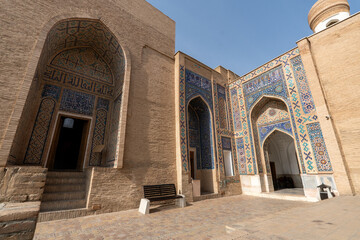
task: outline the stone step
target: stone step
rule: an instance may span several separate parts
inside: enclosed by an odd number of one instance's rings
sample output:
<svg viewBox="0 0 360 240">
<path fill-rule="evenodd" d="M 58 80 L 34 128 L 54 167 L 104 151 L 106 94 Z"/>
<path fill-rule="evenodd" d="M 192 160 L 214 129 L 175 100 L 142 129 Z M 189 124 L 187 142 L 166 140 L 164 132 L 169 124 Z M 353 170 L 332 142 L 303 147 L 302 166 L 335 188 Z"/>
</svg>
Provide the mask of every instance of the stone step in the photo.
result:
<svg viewBox="0 0 360 240">
<path fill-rule="evenodd" d="M 59 172 L 49 171 L 47 174 L 47 178 L 85 178 L 86 176 L 85 172 Z"/>
<path fill-rule="evenodd" d="M 208 193 L 210 194 L 206 194 L 198 196 L 194 196 L 193 199 L 194 202 L 199 201 L 210 199 L 212 199 L 221 197 L 221 194 L 217 193 Z"/>
<path fill-rule="evenodd" d="M 42 197 L 42 201 L 44 202 L 51 201 L 68 200 L 72 200 L 85 199 L 86 192 L 84 191 L 74 191 L 70 192 L 60 192 L 44 193 Z"/>
<path fill-rule="evenodd" d="M 95 214 L 95 211 L 88 210 L 87 208 L 78 208 L 80 209 L 61 210 L 57 211 L 45 212 L 41 212 L 39 213 L 37 222 L 42 222 L 58 220 L 64 219 L 68 219 L 73 218 L 86 216 Z"/>
<path fill-rule="evenodd" d="M 85 184 L 86 180 L 86 178 L 72 178 L 68 177 L 64 178 L 57 177 L 55 178 L 48 178 L 46 179 L 46 183 L 45 187 L 46 189 L 46 185 L 55 185 L 72 184 Z"/>
<path fill-rule="evenodd" d="M 44 189 L 44 193 L 64 192 L 69 192 L 84 191 L 86 187 L 85 183 L 81 184 L 69 184 L 51 185 L 46 185 Z"/>
<path fill-rule="evenodd" d="M 40 211 L 43 212 L 53 211 L 70 209 L 85 208 L 86 206 L 86 200 L 84 199 L 78 200 L 70 200 L 52 201 L 48 201 L 42 202 L 40 207 Z"/>
</svg>

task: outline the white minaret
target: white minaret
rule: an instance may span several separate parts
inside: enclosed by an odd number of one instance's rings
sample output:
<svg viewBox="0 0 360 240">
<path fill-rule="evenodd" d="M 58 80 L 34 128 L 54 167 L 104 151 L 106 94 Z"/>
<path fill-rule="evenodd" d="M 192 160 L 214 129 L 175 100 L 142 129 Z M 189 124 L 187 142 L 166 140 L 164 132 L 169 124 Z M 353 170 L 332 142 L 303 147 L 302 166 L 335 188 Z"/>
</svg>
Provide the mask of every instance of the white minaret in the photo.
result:
<svg viewBox="0 0 360 240">
<path fill-rule="evenodd" d="M 318 0 L 313 6 L 310 11 L 308 15 L 308 20 L 310 28 L 316 33 L 325 29 L 338 22 L 342 21 L 350 16 L 350 7 L 347 0 Z"/>
</svg>

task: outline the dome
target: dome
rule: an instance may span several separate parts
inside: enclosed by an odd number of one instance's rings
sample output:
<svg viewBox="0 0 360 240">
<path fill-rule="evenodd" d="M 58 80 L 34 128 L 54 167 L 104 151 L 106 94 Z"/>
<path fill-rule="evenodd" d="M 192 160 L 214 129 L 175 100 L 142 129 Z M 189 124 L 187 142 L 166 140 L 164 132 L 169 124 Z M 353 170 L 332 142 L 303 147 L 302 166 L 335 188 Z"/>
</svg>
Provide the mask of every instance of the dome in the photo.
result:
<svg viewBox="0 0 360 240">
<path fill-rule="evenodd" d="M 310 11 L 308 15 L 308 22 L 310 27 L 314 32 L 318 32 L 323 30 L 332 25 L 349 17 L 350 15 L 350 7 L 347 0 L 318 0 L 313 6 Z"/>
</svg>

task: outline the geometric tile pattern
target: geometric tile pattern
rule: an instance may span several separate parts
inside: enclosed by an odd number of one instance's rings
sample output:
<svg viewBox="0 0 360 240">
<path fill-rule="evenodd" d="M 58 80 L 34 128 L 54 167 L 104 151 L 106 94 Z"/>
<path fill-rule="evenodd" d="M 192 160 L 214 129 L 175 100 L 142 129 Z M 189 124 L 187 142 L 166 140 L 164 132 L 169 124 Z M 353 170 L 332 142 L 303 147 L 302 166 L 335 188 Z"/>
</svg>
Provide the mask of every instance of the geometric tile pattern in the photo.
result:
<svg viewBox="0 0 360 240">
<path fill-rule="evenodd" d="M 234 88 L 230 90 L 231 94 L 232 109 L 234 122 L 234 131 L 240 131 L 242 130 L 241 117 L 240 112 L 239 101 L 237 93 L 237 89 L 235 88 Z"/>
<path fill-rule="evenodd" d="M 44 149 L 48 134 L 49 128 L 52 118 L 55 107 L 60 94 L 61 88 L 56 86 L 49 85 L 45 85 L 42 94 L 42 98 L 33 129 L 31 136 L 25 156 L 24 161 L 25 164 L 41 164 L 41 161 Z"/>
<path fill-rule="evenodd" d="M 214 126 L 216 130 L 215 136 L 217 145 L 217 150 L 215 153 L 215 157 L 217 153 L 217 157 L 214 158 L 218 160 L 216 163 L 216 169 L 220 169 L 220 178 L 222 179 L 225 173 L 224 163 L 223 158 L 222 144 L 221 135 L 221 131 L 223 130 L 228 133 L 227 126 L 227 121 L 226 123 L 227 116 L 226 105 L 226 101 L 223 101 L 226 99 L 225 88 L 218 84 L 217 84 L 215 78 L 213 81 L 213 87 L 215 90 L 213 95 L 215 107 L 214 106 L 215 116 L 215 122 Z M 221 181 L 220 186 L 222 186 L 223 182 L 222 183 Z M 221 128 L 224 127 L 225 124 L 225 128 Z"/>
<path fill-rule="evenodd" d="M 203 98 L 210 107 L 212 111 L 213 102 L 212 89 L 211 85 L 211 81 L 189 70 L 186 70 L 186 86 L 185 84 L 186 92 L 186 101 L 187 103 L 193 98 L 199 95 L 203 97 Z"/>
<path fill-rule="evenodd" d="M 95 96 L 75 91 L 68 89 L 64 89 L 62 99 L 61 98 L 60 110 L 61 110 L 74 113 L 82 114 L 91 116 L 93 112 L 94 104 L 95 100 Z"/>
<path fill-rule="evenodd" d="M 95 129 L 94 127 L 93 137 L 92 141 L 90 158 L 89 162 L 89 166 L 99 166 L 101 165 L 102 153 L 97 153 L 93 152 L 93 150 L 96 146 L 104 144 L 105 134 L 107 119 L 107 111 L 102 108 L 101 108 L 97 110 L 96 114 Z"/>
<path fill-rule="evenodd" d="M 96 110 L 97 108 L 95 126 L 93 134 L 91 149 L 90 157 L 89 166 L 99 166 L 101 165 L 102 153 L 94 153 L 93 150 L 97 145 L 103 145 L 104 143 L 106 127 L 107 119 L 107 115 L 109 107 L 109 100 L 101 98 L 98 98 L 97 103 Z"/>
<path fill-rule="evenodd" d="M 200 148 L 201 144 L 200 139 L 200 124 L 199 119 L 197 114 L 189 104 L 188 113 L 188 132 L 189 146 L 193 148 L 196 148 L 196 155 L 197 169 L 201 169 L 201 152 Z"/>
<path fill-rule="evenodd" d="M 226 106 L 226 94 L 225 87 L 222 86 L 218 84 L 216 84 L 217 88 L 218 105 L 219 106 L 214 108 L 218 108 L 219 112 L 219 114 L 220 128 L 225 129 L 229 128 L 228 127 L 228 122 L 227 120 L 228 118 Z"/>
<path fill-rule="evenodd" d="M 246 161 L 245 150 L 244 142 L 243 138 L 239 137 L 241 138 L 236 138 L 237 157 L 238 158 L 239 168 L 239 173 L 242 174 L 247 174 L 246 168 L 247 170 L 246 163 L 247 165 Z"/>
<path fill-rule="evenodd" d="M 196 98 L 191 100 L 189 104 L 189 114 L 197 114 L 191 117 L 193 119 L 197 117 L 199 118 L 194 120 L 198 122 L 197 124 L 192 123 L 193 126 L 196 125 L 198 126 L 197 134 L 198 134 L 200 141 L 200 146 L 201 156 L 200 154 L 201 162 L 201 167 L 198 163 L 198 168 L 205 169 L 214 169 L 214 160 L 212 152 L 213 148 L 212 147 L 212 136 L 211 119 L 211 115 L 209 110 L 207 106 L 201 98 Z M 197 129 L 192 129 L 195 130 Z M 190 138 L 189 141 L 190 143 Z"/>
<path fill-rule="evenodd" d="M 314 153 L 315 159 L 317 166 L 319 172 L 327 172 L 332 171 L 332 168 L 327 150 L 320 126 L 321 125 L 318 122 L 314 123 L 306 124 Z"/>
<path fill-rule="evenodd" d="M 212 85 L 210 80 L 207 79 L 202 76 L 184 68 L 185 67 L 180 66 L 180 121 L 181 131 L 184 127 L 184 132 L 181 133 L 182 162 L 185 173 L 188 169 L 187 149 L 188 139 L 186 135 L 187 125 L 187 111 L 186 106 L 191 102 L 192 109 L 196 111 L 199 118 L 199 122 L 202 127 L 200 130 L 200 136 L 201 148 L 200 146 L 201 169 L 213 169 L 215 166 L 213 152 L 214 152 L 213 143 L 212 113 L 213 105 Z M 183 154 L 185 150 L 187 154 Z M 182 93 L 183 89 L 185 93 Z M 198 98 L 200 96 L 203 98 Z"/>
<path fill-rule="evenodd" d="M 300 98 L 304 113 L 306 114 L 311 112 L 315 110 L 315 107 L 310 89 L 308 83 L 304 67 L 300 55 L 291 59 L 292 68 L 293 70 L 299 92 Z"/>
<path fill-rule="evenodd" d="M 232 95 L 237 91 L 241 114 L 242 130 L 237 132 L 234 128 L 234 138 L 242 137 L 245 145 L 245 152 L 247 164 L 251 163 L 250 158 L 253 158 L 253 164 L 255 160 L 254 155 L 254 148 L 252 136 L 252 126 L 248 114 L 254 103 L 263 95 L 272 96 L 276 96 L 282 99 L 288 107 L 290 120 L 292 128 L 292 133 L 296 143 L 297 151 L 301 167 L 303 173 L 315 173 L 318 171 L 315 161 L 315 157 L 311 147 L 311 144 L 306 124 L 317 122 L 318 119 L 314 105 L 314 109 L 309 115 L 304 112 L 298 88 L 295 77 L 298 77 L 298 81 L 304 80 L 305 72 L 302 63 L 300 65 L 301 58 L 296 64 L 302 68 L 297 68 L 298 72 L 294 73 L 290 59 L 299 56 L 299 49 L 294 49 L 242 77 L 238 80 L 229 84 L 229 89 Z M 313 102 L 311 93 L 304 97 L 309 103 Z M 231 101 L 231 111 L 236 103 L 233 98 Z M 250 173 L 249 168 L 250 164 L 247 169 L 247 174 L 252 174 L 256 173 L 256 169 Z M 278 74 L 268 74 L 278 69 Z M 234 125 L 236 125 L 235 118 L 233 116 Z M 246 109 L 243 107 L 244 101 L 246 105 Z M 246 146 L 248 142 L 250 148 Z M 278 79 L 279 73 L 281 77 Z M 311 107 L 306 108 L 311 110 Z M 254 163 L 254 168 L 257 166 Z M 242 93 L 245 86 L 244 90 L 244 94 Z M 268 82 L 274 82 L 271 84 Z"/>
<path fill-rule="evenodd" d="M 182 65 L 180 65 L 179 74 L 180 76 L 179 81 L 180 79 L 179 86 L 179 105 L 180 111 L 179 109 L 180 115 L 180 141 L 181 155 L 182 167 L 184 171 L 184 173 L 187 173 L 189 169 L 188 167 L 187 150 L 187 140 L 186 142 L 187 137 L 186 118 L 187 104 L 185 98 L 185 91 L 186 93 L 185 86 L 185 67 Z"/>
<path fill-rule="evenodd" d="M 49 64 L 55 67 L 77 73 L 87 77 L 96 81 L 104 82 L 108 84 L 113 84 L 112 74 L 107 64 L 98 53 L 89 47 L 81 47 L 77 48 L 73 48 L 65 50 L 56 55 Z"/>
</svg>

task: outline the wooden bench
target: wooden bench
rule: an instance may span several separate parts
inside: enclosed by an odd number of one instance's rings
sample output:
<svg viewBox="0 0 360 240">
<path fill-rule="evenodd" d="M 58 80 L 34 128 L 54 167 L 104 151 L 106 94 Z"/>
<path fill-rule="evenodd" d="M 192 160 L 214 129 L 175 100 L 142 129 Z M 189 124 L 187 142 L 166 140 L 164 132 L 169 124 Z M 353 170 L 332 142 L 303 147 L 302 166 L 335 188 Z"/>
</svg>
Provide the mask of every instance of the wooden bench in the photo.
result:
<svg viewBox="0 0 360 240">
<path fill-rule="evenodd" d="M 144 214 L 149 214 L 150 202 L 160 201 L 167 200 L 175 199 L 176 201 L 176 205 L 180 206 L 181 207 L 185 207 L 186 204 L 184 195 L 177 195 L 176 193 L 176 189 L 174 184 L 162 184 L 160 185 L 145 185 L 143 186 L 144 194 L 144 198 L 142 198 L 140 204 L 139 208 L 139 212 L 143 213 Z"/>
</svg>

